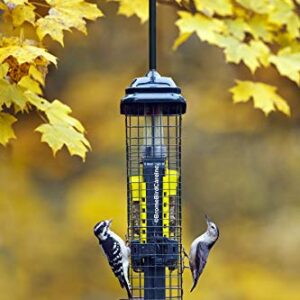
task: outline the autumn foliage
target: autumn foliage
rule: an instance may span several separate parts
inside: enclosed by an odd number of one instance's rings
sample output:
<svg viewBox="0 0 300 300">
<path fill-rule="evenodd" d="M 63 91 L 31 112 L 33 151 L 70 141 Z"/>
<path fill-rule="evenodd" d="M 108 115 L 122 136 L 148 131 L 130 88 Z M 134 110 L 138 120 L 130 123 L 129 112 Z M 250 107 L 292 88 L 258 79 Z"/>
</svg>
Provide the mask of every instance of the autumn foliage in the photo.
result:
<svg viewBox="0 0 300 300">
<path fill-rule="evenodd" d="M 0 119 L 0 137 L 11 135 L 4 130 L 14 130 L 17 140 L 11 139 L 5 148 L 0 144 L 0 300 L 110 300 L 123 299 L 126 295 L 115 278 L 93 234 L 93 225 L 101 219 L 113 218 L 113 230 L 124 238 L 127 230 L 125 119 L 119 112 L 119 103 L 125 88 L 135 76 L 141 76 L 147 69 L 147 0 L 113 1 L 88 1 L 98 6 L 105 16 L 91 22 L 87 19 L 88 37 L 77 30 L 64 31 L 64 48 L 47 34 L 40 45 L 34 26 L 28 22 L 16 28 L 12 26 L 10 15 L 1 14 L 1 32 L 6 38 L 13 37 L 36 41 L 38 47 L 57 57 L 58 68 L 53 62 L 47 66 L 46 86 L 39 85 L 45 96 L 37 94 L 30 101 L 39 104 L 40 97 L 47 98 L 50 105 L 46 110 L 52 123 L 71 115 L 65 104 L 72 108 L 73 114 L 84 126 L 93 151 L 87 154 L 86 164 L 81 163 L 80 157 L 70 157 L 65 144 L 53 160 L 49 145 L 40 142 L 41 133 L 32 131 L 37 127 L 49 123 L 47 115 L 30 104 L 22 111 L 3 103 L 5 97 L 9 101 L 9 93 L 3 96 L 5 89 L 1 88 L 1 111 L 9 120 Z M 238 64 L 226 62 L 224 48 L 201 41 L 196 30 L 173 52 L 172 45 L 181 32 L 175 22 L 181 20 L 179 13 L 205 16 L 208 20 L 217 19 L 223 22 L 236 18 L 217 14 L 209 17 L 190 6 L 190 1 L 158 0 L 158 69 L 161 74 L 174 78 L 188 102 L 188 112 L 183 118 L 182 162 L 183 244 L 187 251 L 194 238 L 205 230 L 204 212 L 218 223 L 221 235 L 218 247 L 213 249 L 198 289 L 190 294 L 191 276 L 187 269 L 184 273 L 184 300 L 300 300 L 299 276 L 300 272 L 300 213 L 299 192 L 300 156 L 299 123 L 300 113 L 299 90 L 297 84 L 280 74 L 273 63 L 266 67 L 260 65 L 253 74 L 243 61 Z M 278 110 L 270 112 L 267 119 L 262 109 L 253 109 L 252 82 L 274 86 L 270 90 L 277 102 L 275 94 L 288 101 L 293 116 L 289 118 Z M 20 69 L 11 56 L 7 63 L 11 65 L 9 73 L 13 80 L 0 80 L 1 85 L 16 85 L 28 68 L 26 63 Z M 280 33 L 270 29 L 274 25 L 269 21 L 266 26 L 261 26 L 259 32 L 268 38 L 284 33 L 287 26 L 281 26 Z M 255 101 L 270 103 L 263 87 L 259 87 Z M 47 15 L 49 8 L 35 5 L 36 18 Z M 275 42 L 264 42 L 276 57 L 280 49 Z M 247 102 L 235 105 L 230 98 L 243 96 Z M 245 45 L 253 39 L 251 34 L 243 30 Z M 237 86 L 244 92 L 234 96 L 229 90 Z M 288 70 L 297 69 L 296 52 Z M 22 93 L 12 100 L 22 107 Z M 251 5 L 265 5 L 265 1 L 253 0 Z M 268 16 L 245 9 L 252 16 Z M 43 61 L 40 56 L 36 63 L 43 71 Z M 202 2 L 211 5 L 225 1 L 216 0 Z M 65 105 L 58 105 L 53 99 L 60 99 Z M 295 0 L 293 12 L 299 15 Z M 30 69 L 30 77 L 39 75 Z M 45 1 L 35 0 L 34 2 L 47 5 Z M 290 45 L 295 45 L 298 39 L 294 39 Z M 11 127 L 6 124 L 17 120 Z M 72 118 L 67 121 L 75 125 Z"/>
<path fill-rule="evenodd" d="M 57 65 L 57 58 L 47 50 L 46 36 L 64 46 L 64 34 L 75 29 L 87 34 L 87 20 L 95 20 L 103 15 L 102 11 L 94 4 L 81 0 L 49 0 L 41 1 L 19 0 L 2 0 L 0 4 L 2 22 L 6 24 L 0 43 L 0 143 L 6 145 L 15 135 L 12 126 L 17 120 L 17 114 L 35 110 L 41 112 L 43 123 L 35 129 L 42 134 L 42 141 L 47 143 L 53 150 L 54 154 L 65 145 L 68 149 L 71 155 L 78 155 L 85 159 L 86 153 L 91 147 L 85 136 L 85 130 L 79 121 L 70 116 L 71 109 L 58 100 L 50 101 L 43 97 L 43 89 L 50 64 Z M 235 86 L 230 89 L 235 103 L 253 101 L 255 107 L 262 110 L 266 115 L 277 110 L 289 116 L 291 112 L 288 102 L 278 94 L 277 87 L 255 79 L 255 72 L 261 68 L 276 68 L 280 75 L 300 85 L 300 47 L 298 43 L 300 22 L 298 11 L 300 0 L 264 0 L 260 1 L 244 0 L 158 0 L 159 4 L 174 7 L 178 12 L 177 26 L 179 30 L 179 35 L 172 48 L 176 49 L 194 33 L 203 41 L 223 49 L 227 63 L 244 64 L 249 70 L 253 80 L 247 81 L 237 80 Z M 105 2 L 115 2 L 119 4 L 118 13 L 129 17 L 135 15 L 144 23 L 148 17 L 148 0 L 106 0 Z"/>
<path fill-rule="evenodd" d="M 17 121 L 16 116 L 17 112 L 27 112 L 34 109 L 43 114 L 43 124 L 35 129 L 42 134 L 42 141 L 48 143 L 53 150 L 54 154 L 65 145 L 72 155 L 80 155 L 84 160 L 87 150 L 91 147 L 84 135 L 85 130 L 79 121 L 70 116 L 71 109 L 58 100 L 49 101 L 42 96 L 49 65 L 53 64 L 57 67 L 57 58 L 48 51 L 44 43 L 44 38 L 48 36 L 63 45 L 64 32 L 77 29 L 86 34 L 86 20 L 94 20 L 103 15 L 101 11 L 93 4 L 80 0 L 53 0 L 39 1 L 17 0 L 0 1 L 0 8 L 2 12 L 2 21 L 8 24 L 7 30 L 1 38 L 0 59 L 0 105 L 1 109 L 0 118 L 0 143 L 6 145 L 10 139 L 16 137 L 11 125 Z M 35 38 L 27 38 L 27 33 L 31 35 L 33 30 Z M 13 25 L 13 33 L 9 27 Z M 30 29 L 26 26 L 30 24 Z"/>
</svg>

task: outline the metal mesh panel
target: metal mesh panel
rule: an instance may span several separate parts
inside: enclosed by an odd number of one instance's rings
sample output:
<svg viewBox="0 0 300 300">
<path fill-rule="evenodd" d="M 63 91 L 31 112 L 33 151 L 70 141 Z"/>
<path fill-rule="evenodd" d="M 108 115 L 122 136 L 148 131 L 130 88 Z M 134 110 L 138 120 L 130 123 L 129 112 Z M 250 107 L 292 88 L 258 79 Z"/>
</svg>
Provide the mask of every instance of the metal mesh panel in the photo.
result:
<svg viewBox="0 0 300 300">
<path fill-rule="evenodd" d="M 126 115 L 127 174 L 128 208 L 128 237 L 131 248 L 131 257 L 130 278 L 134 299 L 156 300 L 161 299 L 182 299 L 182 238 L 181 215 L 181 112 L 175 115 L 162 115 L 159 105 L 144 105 L 140 111 L 144 113 L 136 116 Z"/>
</svg>

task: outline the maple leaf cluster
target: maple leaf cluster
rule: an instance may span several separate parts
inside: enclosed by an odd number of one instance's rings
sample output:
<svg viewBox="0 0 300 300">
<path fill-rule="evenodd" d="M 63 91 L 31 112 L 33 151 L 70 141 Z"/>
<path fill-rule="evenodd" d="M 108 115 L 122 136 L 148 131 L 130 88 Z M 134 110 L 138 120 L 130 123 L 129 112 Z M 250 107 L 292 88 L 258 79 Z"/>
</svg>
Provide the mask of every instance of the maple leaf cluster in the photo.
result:
<svg viewBox="0 0 300 300">
<path fill-rule="evenodd" d="M 174 44 L 174 50 L 185 41 L 194 33 L 202 40 L 223 49 L 227 62 L 238 64 L 243 63 L 253 75 L 258 68 L 274 66 L 282 76 L 285 76 L 300 85 L 300 48 L 297 40 L 300 36 L 300 21 L 297 11 L 297 4 L 291 0 L 265 0 L 261 1 L 243 0 L 219 0 L 215 1 L 203 0 L 194 0 L 195 9 L 193 13 L 185 10 L 179 11 L 179 18 L 176 23 L 180 32 L 179 36 Z M 278 110 L 290 116 L 290 108 L 286 100 L 279 96 L 275 87 L 261 82 L 243 81 L 237 81 L 236 86 L 230 90 L 233 94 L 234 102 L 246 102 L 253 98 L 255 108 L 261 109 L 266 115 L 273 111 Z"/>
<path fill-rule="evenodd" d="M 87 34 L 86 23 L 104 15 L 96 5 L 83 0 L 0 0 L 0 9 L 3 22 L 7 22 L 20 29 L 20 36 L 8 36 L 4 33 L 0 38 L 0 144 L 6 145 L 15 135 L 11 125 L 17 121 L 16 113 L 36 109 L 44 115 L 47 121 L 35 130 L 42 134 L 42 141 L 48 143 L 55 153 L 65 145 L 72 155 L 80 155 L 84 160 L 90 145 L 85 136 L 85 130 L 77 120 L 70 116 L 71 109 L 57 100 L 50 102 L 42 97 L 49 64 L 57 64 L 57 58 L 47 51 L 43 42 L 47 36 L 64 46 L 64 35 L 66 31 L 78 30 Z M 227 62 L 235 64 L 244 64 L 254 76 L 258 68 L 276 68 L 279 74 L 300 85 L 300 20 L 299 16 L 300 0 L 295 0 L 157 0 L 158 3 L 175 7 L 178 12 L 177 24 L 180 33 L 174 44 L 174 50 L 188 40 L 192 34 L 196 34 L 200 40 L 222 49 Z M 255 107 L 261 109 L 266 115 L 277 110 L 289 116 L 291 112 L 287 101 L 278 94 L 276 87 L 262 82 L 237 80 L 235 86 L 230 89 L 235 103 L 253 100 Z M 119 3 L 119 13 L 128 17 L 135 15 L 144 23 L 148 18 L 148 0 L 104 0 Z M 26 39 L 22 29 L 25 24 L 33 27 L 37 39 Z"/>
<path fill-rule="evenodd" d="M 18 0 L 2 0 L 0 4 L 1 16 L 3 22 L 11 23 L 20 32 L 19 36 L 11 36 L 3 34 L 0 39 L 0 144 L 5 145 L 15 136 L 12 124 L 16 122 L 16 112 L 27 112 L 34 109 L 43 114 L 44 123 L 37 127 L 36 131 L 42 133 L 42 141 L 47 143 L 52 149 L 54 153 L 66 146 L 71 155 L 77 155 L 85 159 L 86 153 L 91 147 L 85 136 L 85 130 L 81 123 L 70 115 L 72 111 L 68 106 L 57 100 L 51 102 L 43 97 L 43 89 L 50 64 L 57 65 L 57 58 L 47 50 L 43 42 L 46 36 L 63 45 L 64 32 L 76 29 L 87 35 L 86 20 L 95 20 L 103 15 L 96 5 L 82 0 L 50 0 L 40 1 Z M 23 25 L 31 24 L 36 34 L 36 39 L 27 39 L 24 35 Z M 36 11 L 42 8 L 46 12 L 42 15 Z"/>
<path fill-rule="evenodd" d="M 192 34 L 196 34 L 200 40 L 221 48 L 224 53 L 227 62 L 237 64 L 243 63 L 253 75 L 258 68 L 275 67 L 281 75 L 300 85 L 300 46 L 299 42 L 300 32 L 300 21 L 299 16 L 300 0 L 293 0 L 195 0 L 157 0 L 158 3 L 175 7 L 178 12 L 178 19 L 176 23 L 179 29 L 179 35 L 173 45 L 174 51 L 189 38 Z M 278 110 L 287 115 L 291 113 L 287 101 L 278 95 L 276 87 L 261 82 L 237 81 L 236 86 L 230 90 L 233 94 L 234 102 L 246 102 L 253 98 L 255 107 L 260 109 L 267 115 L 273 111 Z M 143 23 L 147 18 L 147 12 L 148 0 L 109 0 L 119 2 L 119 13 L 128 16 L 137 15 Z"/>
</svg>

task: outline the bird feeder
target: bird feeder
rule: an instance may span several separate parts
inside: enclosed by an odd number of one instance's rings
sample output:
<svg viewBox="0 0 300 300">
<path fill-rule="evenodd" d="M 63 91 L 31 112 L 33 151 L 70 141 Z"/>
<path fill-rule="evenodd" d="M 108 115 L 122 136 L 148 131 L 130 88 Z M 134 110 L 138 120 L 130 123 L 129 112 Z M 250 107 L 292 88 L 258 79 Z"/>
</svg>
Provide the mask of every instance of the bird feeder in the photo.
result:
<svg viewBox="0 0 300 300">
<path fill-rule="evenodd" d="M 126 95 L 121 101 L 121 114 L 125 115 L 126 131 L 128 216 L 128 240 L 131 250 L 131 264 L 129 274 L 134 299 L 156 300 L 165 299 L 182 299 L 182 223 L 181 200 L 181 136 L 182 116 L 186 111 L 186 103 L 179 89 L 171 78 L 160 76 L 156 69 L 156 0 L 150 0 L 150 62 L 149 71 L 146 76 L 135 79 L 126 90 Z"/>
</svg>

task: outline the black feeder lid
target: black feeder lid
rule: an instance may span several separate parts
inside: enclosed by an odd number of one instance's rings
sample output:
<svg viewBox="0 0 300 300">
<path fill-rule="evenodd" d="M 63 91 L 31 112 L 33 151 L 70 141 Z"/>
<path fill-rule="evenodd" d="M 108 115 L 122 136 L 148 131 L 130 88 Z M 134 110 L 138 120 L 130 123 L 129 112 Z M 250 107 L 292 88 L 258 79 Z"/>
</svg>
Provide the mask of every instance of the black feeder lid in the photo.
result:
<svg viewBox="0 0 300 300">
<path fill-rule="evenodd" d="M 184 114 L 186 111 L 186 102 L 184 98 L 181 94 L 181 90 L 170 77 L 161 77 L 158 72 L 152 69 L 145 77 L 136 78 L 132 83 L 130 87 L 126 89 L 126 96 L 121 101 L 121 114 L 138 116 L 136 115 L 145 115 L 147 107 L 159 107 L 162 114 L 165 115 L 169 115 Z"/>
</svg>

